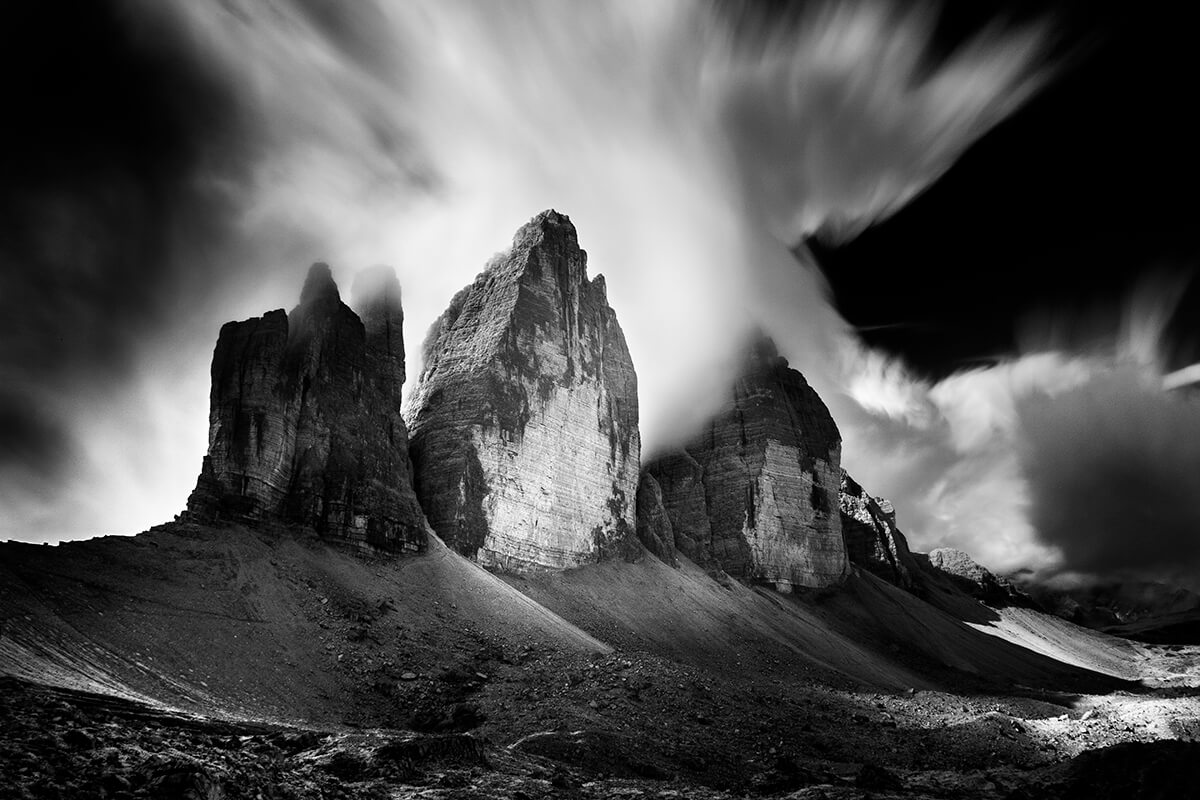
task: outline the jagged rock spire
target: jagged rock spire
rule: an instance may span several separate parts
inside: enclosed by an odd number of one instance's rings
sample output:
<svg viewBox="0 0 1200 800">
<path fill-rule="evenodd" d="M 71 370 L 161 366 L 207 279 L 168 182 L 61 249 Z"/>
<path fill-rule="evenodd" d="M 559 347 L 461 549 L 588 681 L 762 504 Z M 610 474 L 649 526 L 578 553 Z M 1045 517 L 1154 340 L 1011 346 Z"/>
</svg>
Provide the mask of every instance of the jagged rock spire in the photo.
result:
<svg viewBox="0 0 1200 800">
<path fill-rule="evenodd" d="M 328 265 L 317 263 L 310 268 L 297 306 L 289 315 L 278 309 L 260 317 L 223 326 L 213 357 L 209 447 L 196 488 L 189 499 L 188 514 L 202 520 L 280 521 L 308 525 L 331 539 L 389 550 L 416 550 L 424 546 L 425 523 L 411 486 L 405 425 L 400 413 L 400 390 L 403 379 L 403 346 L 379 345 L 377 317 L 368 326 L 342 301 Z M 402 319 L 397 305 L 385 326 Z"/>
<path fill-rule="evenodd" d="M 635 552 L 634 507 L 640 458 L 636 380 L 623 334 L 607 301 L 603 278 L 587 279 L 586 258 L 569 217 L 552 210 L 541 213 L 519 229 L 508 252 L 494 259 L 472 284 L 458 293 L 426 338 L 424 371 L 405 411 L 411 427 L 417 493 L 435 531 L 456 549 L 488 566 L 516 570 L 572 567 L 614 554 Z"/>
</svg>

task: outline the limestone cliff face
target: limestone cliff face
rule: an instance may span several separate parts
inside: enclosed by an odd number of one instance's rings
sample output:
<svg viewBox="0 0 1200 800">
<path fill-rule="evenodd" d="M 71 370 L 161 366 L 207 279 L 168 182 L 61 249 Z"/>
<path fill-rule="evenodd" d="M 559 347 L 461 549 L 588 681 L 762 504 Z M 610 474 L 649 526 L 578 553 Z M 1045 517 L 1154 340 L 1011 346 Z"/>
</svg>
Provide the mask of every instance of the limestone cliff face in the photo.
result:
<svg viewBox="0 0 1200 800">
<path fill-rule="evenodd" d="M 547 210 L 519 229 L 508 252 L 494 259 L 475 281 L 458 293 L 426 338 L 422 376 L 406 407 L 417 494 L 433 528 L 451 547 L 489 567 L 511 570 L 572 567 L 636 549 L 634 509 L 640 462 L 636 378 L 622 331 L 607 301 L 603 277 L 587 280 L 585 252 L 580 249 L 575 228 L 566 216 Z"/>
<path fill-rule="evenodd" d="M 647 474 L 657 482 L 679 551 L 702 564 L 738 577 L 772 583 L 782 592 L 797 587 L 824 587 L 842 582 L 849 568 L 842 532 L 839 499 L 841 437 L 825 405 L 798 372 L 789 368 L 770 340 L 761 338 L 749 349 L 744 370 L 734 384 L 729 400 L 710 425 L 681 451 L 667 454 L 647 466 Z"/>
<path fill-rule="evenodd" d="M 277 520 L 309 525 L 328 538 L 389 550 L 417 550 L 424 546 L 424 520 L 412 488 L 407 451 L 407 431 L 400 413 L 400 393 L 404 372 L 399 286 L 390 270 L 366 306 L 365 322 L 343 303 L 326 264 L 314 264 L 309 273 L 298 306 L 289 314 L 277 309 L 259 318 L 225 324 L 220 333 L 212 364 L 209 447 L 197 485 L 188 502 L 188 515 L 203 520 L 226 518 Z"/>
<path fill-rule="evenodd" d="M 843 532 L 850 561 L 901 588 L 912 589 L 920 573 L 903 535 L 896 526 L 895 511 L 889 501 L 869 495 L 852 477 L 843 471 L 839 498 Z"/>
</svg>

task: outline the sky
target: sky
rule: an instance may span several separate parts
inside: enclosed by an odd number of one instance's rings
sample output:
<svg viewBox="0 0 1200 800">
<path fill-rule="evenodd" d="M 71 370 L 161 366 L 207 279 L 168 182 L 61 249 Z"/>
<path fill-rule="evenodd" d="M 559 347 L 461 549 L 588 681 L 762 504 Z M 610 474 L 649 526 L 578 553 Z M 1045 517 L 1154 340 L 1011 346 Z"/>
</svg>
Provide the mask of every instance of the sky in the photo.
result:
<svg viewBox="0 0 1200 800">
<path fill-rule="evenodd" d="M 1183 580 L 1200 564 L 1192 474 L 1200 455 L 1192 394 L 1162 389 L 1164 376 L 1198 358 L 1192 337 L 1196 132 L 1186 113 L 1192 56 L 1172 10 L 1072 2 L 947 4 L 682 2 L 397 2 L 115 0 L 29 4 L 10 11 L 0 55 L 13 88 L 0 156 L 0 538 L 50 542 L 143 530 L 182 510 L 206 448 L 209 359 L 221 323 L 293 306 L 308 264 L 327 260 L 347 296 L 357 270 L 389 264 L 403 285 L 410 377 L 419 374 L 419 344 L 431 321 L 533 214 L 552 207 L 573 218 L 593 274 L 603 273 L 638 370 L 643 440 L 648 456 L 681 443 L 720 403 L 746 331 L 764 327 L 825 399 L 844 434 L 844 464 L 869 491 L 892 498 L 913 547 L 959 546 L 997 570 L 1139 574 Z"/>
</svg>

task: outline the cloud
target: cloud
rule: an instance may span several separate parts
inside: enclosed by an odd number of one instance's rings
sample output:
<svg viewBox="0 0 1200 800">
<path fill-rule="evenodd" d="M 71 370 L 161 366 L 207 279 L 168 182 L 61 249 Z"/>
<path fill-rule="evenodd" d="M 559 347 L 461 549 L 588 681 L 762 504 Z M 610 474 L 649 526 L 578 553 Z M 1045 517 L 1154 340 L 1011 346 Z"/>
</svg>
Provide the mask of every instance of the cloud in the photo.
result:
<svg viewBox="0 0 1200 800">
<path fill-rule="evenodd" d="M 900 526 L 918 551 L 947 545 L 964 550 L 994 569 L 1006 571 L 1024 567 L 1057 567 L 1060 557 L 1053 547 L 1037 538 L 1029 517 L 1029 485 L 1018 458 L 1018 441 L 1022 433 L 1018 411 L 1021 400 L 1034 392 L 1049 397 L 1084 381 L 1101 366 L 1088 360 L 1057 353 L 1035 353 L 985 368 L 958 373 L 936 383 L 915 377 L 894 360 L 864 349 L 857 359 L 846 360 L 848 396 L 859 408 L 843 417 L 844 466 L 871 492 L 886 496 L 897 505 Z"/>
<path fill-rule="evenodd" d="M 963 43 L 941 62 L 933 62 L 928 46 L 935 17 L 919 6 L 903 11 L 881 3 L 816 4 L 793 27 L 762 18 L 754 36 L 738 43 L 721 79 L 729 86 L 723 110 L 741 176 L 754 205 L 783 239 L 794 242 L 818 230 L 831 239 L 847 238 L 899 208 L 942 173 L 977 137 L 1008 115 L 1044 83 L 1049 73 L 1038 64 L 1042 43 L 1040 32 L 1031 28 L 1002 36 L 992 31 Z"/>
<path fill-rule="evenodd" d="M 1034 392 L 1054 395 L 1085 381 L 1098 367 L 1086 359 L 1059 352 L 1037 352 L 1004 362 L 990 368 L 970 370 L 953 375 L 937 383 L 929 392 L 929 398 L 950 423 L 955 449 L 964 453 L 988 446 L 988 442 L 998 436 L 1009 436 L 1017 426 L 1017 404 L 1019 399 Z"/>
<path fill-rule="evenodd" d="M 902 361 L 856 343 L 847 343 L 842 352 L 843 362 L 841 366 L 846 392 L 859 407 L 870 414 L 901 422 L 909 429 L 924 430 L 931 426 L 935 411 L 929 398 L 929 386 L 909 372 Z"/>
<path fill-rule="evenodd" d="M 719 404 L 743 331 L 761 323 L 824 396 L 841 384 L 835 355 L 849 338 L 814 267 L 798 267 L 787 246 L 811 230 L 851 231 L 893 211 L 938 176 L 970 142 L 1019 104 L 1039 83 L 1036 34 L 981 35 L 939 62 L 926 57 L 932 18 L 866 3 L 828 4 L 793 19 L 734 25 L 711 5 L 688 2 L 370 2 L 338 4 L 306 0 L 204 2 L 130 0 L 111 37 L 80 40 L 115 42 L 108 94 L 126 92 L 150 126 L 153 158 L 142 160 L 121 127 L 97 149 L 79 147 L 100 123 L 89 117 L 68 148 L 96 170 L 64 170 L 60 189 L 35 168 L 28 179 L 50 199 L 25 208 L 33 238 L 10 255 L 17 276 L 0 295 L 29 322 L 8 341 L 3 368 L 38 385 L 20 397 L 55 396 L 52 417 L 68 441 L 61 479 L 6 501 L 8 535 L 53 537 L 143 528 L 182 506 L 203 454 L 208 361 L 220 323 L 293 303 L 307 264 L 327 260 L 341 281 L 366 265 L 392 264 L 403 285 L 410 376 L 419 374 L 421 333 L 526 219 L 546 207 L 564 211 L 577 223 L 592 274 L 604 273 L 639 374 L 643 434 L 648 454 L 686 436 Z M 13 356 L 17 349 L 52 342 L 55 325 L 73 342 L 61 372 L 39 372 L 36 354 Z M 140 453 L 153 471 L 128 463 L 105 466 L 95 456 L 105 450 Z M 93 109 L 78 91 L 67 100 Z"/>
<path fill-rule="evenodd" d="M 864 225 L 891 211 L 934 179 L 970 142 L 1021 102 L 1042 80 L 1033 64 L 1039 44 L 1032 32 L 980 36 L 937 64 L 925 57 L 933 20 L 927 15 L 889 11 L 878 4 L 830 4 L 794 20 L 767 18 L 735 28 L 711 7 L 689 3 L 379 3 L 340 7 L 286 1 L 270 7 L 235 2 L 236 14 L 200 3 L 176 8 L 222 68 L 242 85 L 272 148 L 257 168 L 250 221 L 262 241 L 302 229 L 333 265 L 390 262 L 400 271 L 414 343 L 453 295 L 533 212 L 552 206 L 573 216 L 595 272 L 604 272 L 641 376 L 643 437 L 650 452 L 685 435 L 711 412 L 742 331 L 764 321 L 793 359 L 822 386 L 828 354 L 847 335 L 814 268 L 798 269 L 783 245 L 827 223 Z M 420 353 L 410 347 L 410 374 L 418 374 Z M 414 191 L 412 182 L 428 175 L 427 192 Z"/>
<path fill-rule="evenodd" d="M 1164 392 L 1156 375 L 1128 366 L 1092 376 L 1089 381 L 1054 397 L 1036 393 L 1018 404 L 1021 423 L 1020 454 L 1022 469 L 1031 491 L 1030 519 L 1040 541 L 1060 549 L 1069 569 L 1087 573 L 1129 573 L 1145 576 L 1193 579 L 1200 564 L 1200 400 L 1193 394 Z"/>
<path fill-rule="evenodd" d="M 27 396 L 15 393 L 10 390 L 0 392 L 0 451 L 5 452 L 5 459 L 0 464 L 0 472 L 11 473 L 20 471 L 39 478 L 51 477 L 70 450 L 70 442 L 64 433 L 36 404 L 30 403 Z"/>
<path fill-rule="evenodd" d="M 1166 272 L 1149 272 L 1121 307 L 1041 314 L 1022 325 L 1022 340 L 1031 351 L 989 367 L 960 372 L 935 383 L 917 378 L 895 362 L 865 349 L 848 350 L 844 362 L 848 398 L 859 407 L 843 424 L 846 466 L 866 488 L 894 499 L 902 527 L 918 549 L 950 545 L 970 552 L 979 560 L 998 570 L 1032 569 L 1040 581 L 1062 574 L 1120 576 L 1193 582 L 1200 555 L 1200 397 L 1187 388 L 1164 391 L 1168 325 L 1186 282 Z"/>
<path fill-rule="evenodd" d="M 6 11 L 0 67 L 10 78 L 5 101 L 6 122 L 0 134 L 0 215 L 6 221 L 0 231 L 0 465 L 0 531 L 31 537 L 49 517 L 56 534 L 79 531 L 81 516 L 69 509 L 84 447 L 80 429 L 111 422 L 96 415 L 138 371 L 149 343 L 179 327 L 181 301 L 200 309 L 222 279 L 194 274 L 198 261 L 181 256 L 199 242 L 222 238 L 231 228 L 227 193 L 200 179 L 236 159 L 236 153 L 223 151 L 237 127 L 231 94 L 152 17 L 131 26 L 120 4 L 47 2 L 22 5 Z M 132 491 L 112 504 L 139 503 Z M 137 438 L 128 438 L 122 447 L 137 447 Z"/>
</svg>

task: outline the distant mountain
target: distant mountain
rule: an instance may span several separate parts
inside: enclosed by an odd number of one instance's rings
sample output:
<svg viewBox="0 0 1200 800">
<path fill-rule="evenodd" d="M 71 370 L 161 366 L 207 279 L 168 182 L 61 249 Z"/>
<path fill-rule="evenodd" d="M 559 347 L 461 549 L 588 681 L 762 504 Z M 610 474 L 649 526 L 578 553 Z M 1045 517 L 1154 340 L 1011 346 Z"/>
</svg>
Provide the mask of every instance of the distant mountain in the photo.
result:
<svg viewBox="0 0 1200 800">
<path fill-rule="evenodd" d="M 1011 577 L 1032 597 L 1048 611 L 1080 625 L 1143 641 L 1159 643 L 1200 644 L 1200 595 L 1183 588 L 1159 582 L 1131 580 L 1120 581 L 1112 580 L 1069 585 L 1033 581 L 1028 573 L 1018 573 Z"/>
</svg>

